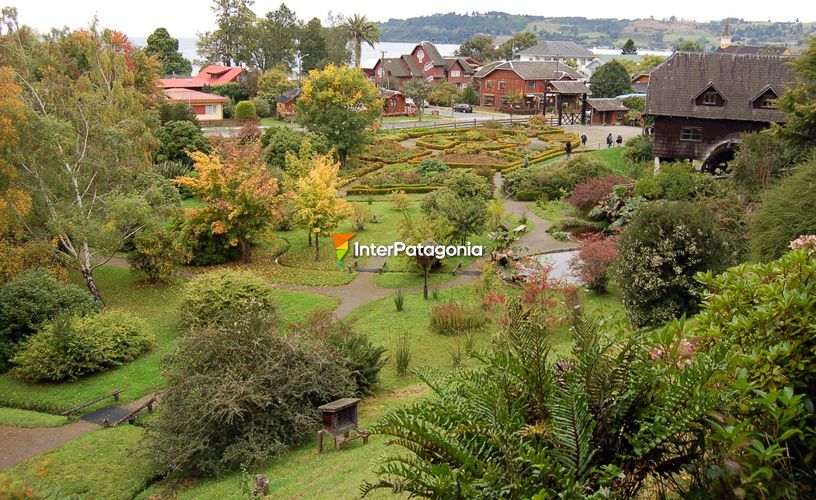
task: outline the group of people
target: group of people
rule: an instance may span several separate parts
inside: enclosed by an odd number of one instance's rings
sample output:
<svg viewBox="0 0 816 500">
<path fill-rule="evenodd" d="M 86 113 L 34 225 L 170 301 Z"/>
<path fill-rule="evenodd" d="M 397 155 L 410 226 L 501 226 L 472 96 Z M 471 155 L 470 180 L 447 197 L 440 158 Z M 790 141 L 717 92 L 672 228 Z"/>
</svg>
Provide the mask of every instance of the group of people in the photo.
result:
<svg viewBox="0 0 816 500">
<path fill-rule="evenodd" d="M 618 147 L 622 146 L 623 140 L 622 135 L 618 135 L 617 138 L 613 138 L 613 136 L 610 132 L 606 139 L 607 147 L 610 148 L 616 143 Z M 572 144 L 568 140 L 565 144 L 565 148 L 566 158 L 570 158 L 572 151 Z M 588 138 L 585 134 L 581 134 L 580 138 L 582 146 L 586 146 Z"/>
<path fill-rule="evenodd" d="M 617 138 L 613 139 L 613 134 L 609 133 L 606 139 L 607 147 L 610 148 L 612 147 L 613 143 L 616 143 L 618 147 L 622 146 L 623 140 L 622 135 L 618 135 Z"/>
</svg>

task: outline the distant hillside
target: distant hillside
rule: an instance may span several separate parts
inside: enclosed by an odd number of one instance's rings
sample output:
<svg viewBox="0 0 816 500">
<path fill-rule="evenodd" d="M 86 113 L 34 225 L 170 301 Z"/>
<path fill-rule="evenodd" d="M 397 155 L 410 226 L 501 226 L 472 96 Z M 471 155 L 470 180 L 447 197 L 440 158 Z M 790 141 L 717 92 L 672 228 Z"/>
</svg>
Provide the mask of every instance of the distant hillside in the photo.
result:
<svg viewBox="0 0 816 500">
<path fill-rule="evenodd" d="M 634 39 L 639 48 L 670 49 L 680 40 L 695 41 L 707 47 L 712 47 L 719 43 L 719 36 L 725 21 L 700 22 L 672 19 L 657 20 L 653 19 L 589 19 L 582 17 L 560 17 L 552 18 L 528 15 L 516 15 L 499 12 L 469 14 L 437 14 L 400 20 L 392 19 L 379 25 L 382 41 L 395 42 L 425 40 L 433 40 L 439 43 L 459 43 L 478 34 L 501 36 L 511 35 L 520 31 L 534 31 L 541 40 L 571 40 L 590 46 L 620 46 L 629 38 Z M 804 43 L 808 35 L 816 33 L 816 23 L 750 22 L 731 18 L 733 42 L 744 44 L 771 44 L 795 47 Z"/>
</svg>

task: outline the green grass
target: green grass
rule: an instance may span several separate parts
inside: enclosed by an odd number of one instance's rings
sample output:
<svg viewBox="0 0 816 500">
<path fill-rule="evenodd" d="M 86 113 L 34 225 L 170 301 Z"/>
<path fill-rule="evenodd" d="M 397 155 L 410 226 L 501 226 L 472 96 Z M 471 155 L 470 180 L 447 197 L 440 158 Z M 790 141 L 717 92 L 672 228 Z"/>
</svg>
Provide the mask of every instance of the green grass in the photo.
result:
<svg viewBox="0 0 816 500">
<path fill-rule="evenodd" d="M 540 204 L 536 203 L 531 203 L 528 205 L 528 209 L 537 216 L 549 221 L 556 222 L 560 222 L 563 218 L 567 216 L 572 207 L 572 206 L 560 200 L 555 200 Z"/>
<path fill-rule="evenodd" d="M 583 154 L 594 156 L 603 161 L 612 169 L 614 173 L 619 175 L 628 176 L 631 168 L 630 166 L 623 157 L 624 147 L 614 147 L 607 149 L 602 149 L 588 152 Z"/>
<path fill-rule="evenodd" d="M 152 482 L 155 474 L 137 448 L 145 430 L 129 425 L 122 425 L 112 428 L 95 430 L 66 443 L 50 451 L 27 460 L 1 473 L 0 478 L 25 483 L 44 498 L 84 498 L 109 499 L 132 498 Z"/>
<path fill-rule="evenodd" d="M 158 287 L 146 284 L 133 277 L 129 270 L 104 265 L 95 271 L 95 278 L 108 307 L 120 308 L 133 312 L 144 319 L 155 336 L 157 344 L 151 352 L 127 364 L 101 373 L 83 377 L 74 382 L 52 383 L 28 383 L 15 378 L 8 373 L 0 374 L 0 405 L 46 412 L 57 413 L 120 388 L 125 389 L 121 396 L 124 403 L 165 387 L 165 382 L 161 374 L 161 358 L 173 349 L 177 335 L 176 312 L 180 299 L 184 280 Z M 284 322 L 301 321 L 309 311 L 319 308 L 335 308 L 338 299 L 307 293 L 276 290 L 281 317 Z M 87 410 L 109 404 L 109 400 L 92 407 Z"/>
<path fill-rule="evenodd" d="M 279 120 L 273 117 L 267 117 L 261 119 L 259 125 L 263 127 L 286 127 L 295 128 L 297 125 L 290 121 Z"/>
<path fill-rule="evenodd" d="M 2 407 L 0 410 L 0 425 L 28 428 L 59 427 L 67 423 L 66 417 L 62 416 L 47 414 L 34 411 Z"/>
<path fill-rule="evenodd" d="M 381 121 L 384 123 L 417 122 L 419 121 L 417 116 L 394 116 L 392 117 L 383 117 Z M 448 116 L 433 115 L 426 113 L 422 117 L 422 122 L 448 121 L 452 118 Z"/>
</svg>

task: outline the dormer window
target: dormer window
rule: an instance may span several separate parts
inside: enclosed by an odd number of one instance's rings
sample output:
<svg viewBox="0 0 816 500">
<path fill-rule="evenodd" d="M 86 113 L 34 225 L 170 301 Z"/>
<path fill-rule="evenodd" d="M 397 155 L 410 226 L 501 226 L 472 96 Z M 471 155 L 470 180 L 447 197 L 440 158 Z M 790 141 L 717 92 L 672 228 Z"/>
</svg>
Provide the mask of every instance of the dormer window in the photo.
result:
<svg viewBox="0 0 816 500">
<path fill-rule="evenodd" d="M 765 87 L 752 101 L 752 107 L 755 109 L 776 109 L 774 102 L 778 97 L 775 91 L 769 87 Z"/>
<path fill-rule="evenodd" d="M 711 83 L 695 97 L 694 102 L 697 106 L 723 106 L 727 100 L 724 97 L 714 85 Z"/>
</svg>

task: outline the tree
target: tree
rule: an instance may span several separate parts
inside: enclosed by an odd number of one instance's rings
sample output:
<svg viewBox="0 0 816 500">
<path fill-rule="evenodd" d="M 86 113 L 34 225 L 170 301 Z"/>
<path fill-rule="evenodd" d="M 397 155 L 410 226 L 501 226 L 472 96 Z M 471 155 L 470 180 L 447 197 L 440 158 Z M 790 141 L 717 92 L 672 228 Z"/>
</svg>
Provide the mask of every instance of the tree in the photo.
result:
<svg viewBox="0 0 816 500">
<path fill-rule="evenodd" d="M 416 108 L 418 121 L 422 121 L 423 113 L 424 115 L 425 104 L 428 99 L 433 88 L 432 84 L 423 78 L 415 78 L 405 83 L 402 88 L 402 92 L 413 101 Z"/>
<path fill-rule="evenodd" d="M 254 105 L 251 101 L 239 101 L 236 106 L 235 119 L 252 119 L 256 117 L 256 109 Z"/>
<path fill-rule="evenodd" d="M 483 177 L 467 172 L 455 172 L 446 178 L 443 187 L 425 198 L 422 203 L 422 210 L 430 216 L 440 219 L 444 225 L 450 228 L 448 236 L 457 243 L 465 244 L 468 236 L 482 232 L 488 221 L 487 200 L 492 199 L 492 190 L 487 182 Z"/>
<path fill-rule="evenodd" d="M 478 92 L 470 82 L 462 91 L 461 98 L 462 102 L 473 105 L 477 105 L 480 103 L 479 96 Z"/>
<path fill-rule="evenodd" d="M 161 65 L 161 74 L 166 75 L 180 75 L 189 76 L 192 70 L 192 66 L 190 61 L 184 58 L 178 50 L 179 44 L 176 38 L 171 37 L 167 29 L 163 27 L 158 27 L 147 39 L 147 44 L 145 50 L 147 54 L 156 57 Z"/>
<path fill-rule="evenodd" d="M 702 47 L 698 42 L 689 40 L 685 41 L 681 39 L 675 47 L 675 51 L 682 52 L 702 52 L 704 51 Z"/>
<path fill-rule="evenodd" d="M 280 198 L 277 180 L 269 174 L 261 158 L 259 145 L 230 146 L 223 159 L 216 154 L 209 155 L 202 152 L 194 152 L 190 154 L 199 177 L 180 177 L 172 181 L 177 185 L 186 188 L 207 205 L 188 212 L 189 223 L 207 228 L 214 236 L 223 236 L 230 247 L 239 247 L 243 262 L 250 262 L 253 242 L 279 215 Z"/>
<path fill-rule="evenodd" d="M 472 38 L 464 41 L 456 51 L 455 55 L 461 57 L 471 57 L 483 63 L 487 63 L 496 60 L 499 56 L 492 36 L 482 35 L 477 35 Z"/>
<path fill-rule="evenodd" d="M 26 113 L 26 103 L 22 100 L 23 90 L 14 80 L 15 76 L 12 68 L 0 68 L 0 234 L 13 234 L 22 229 L 20 216 L 27 215 L 31 207 L 31 195 L 17 185 L 19 174 L 13 162 L 9 162 L 3 153 L 19 146 L 19 134 L 18 127 L 22 126 L 27 118 Z"/>
<path fill-rule="evenodd" d="M 245 37 L 255 21 L 256 17 L 251 8 L 254 2 L 253 0 L 214 0 L 211 9 L 216 18 L 217 29 L 212 32 L 199 33 L 197 42 L 198 52 L 204 59 L 208 63 L 220 62 L 227 66 L 239 65 L 243 61 L 242 54 Z"/>
<path fill-rule="evenodd" d="M 804 153 L 816 146 L 816 63 L 816 37 L 811 37 L 809 45 L 800 56 L 795 58 L 791 64 L 800 77 L 794 84 L 786 88 L 785 92 L 776 101 L 776 106 L 786 112 L 786 124 L 777 130 L 783 139 L 800 153 Z"/>
<path fill-rule="evenodd" d="M 178 161 L 190 165 L 193 163 L 187 153 L 195 151 L 210 152 L 210 144 L 204 136 L 201 131 L 194 123 L 187 121 L 170 121 L 163 125 L 157 130 L 155 135 L 160 144 L 154 154 L 155 162 L 170 161 Z"/>
<path fill-rule="evenodd" d="M 621 54 L 627 55 L 632 54 L 637 54 L 637 48 L 633 39 L 632 40 L 631 38 L 626 41 L 621 50 Z"/>
<path fill-rule="evenodd" d="M 242 35 L 241 59 L 261 71 L 280 66 L 292 69 L 295 65 L 296 45 L 300 30 L 300 22 L 295 13 L 288 8 L 284 3 L 277 10 L 269 12 L 262 18 L 256 20 L 245 28 L 245 32 Z"/>
<path fill-rule="evenodd" d="M 321 235 L 329 235 L 350 212 L 350 204 L 346 201 L 337 197 L 337 185 L 339 165 L 328 156 L 316 155 L 311 162 L 311 168 L 305 176 L 299 178 L 295 185 L 295 200 L 296 204 L 295 219 L 297 225 L 306 229 L 309 233 L 314 235 L 315 247 L 315 260 L 320 260 L 320 251 L 319 240 Z"/>
<path fill-rule="evenodd" d="M 460 100 L 461 94 L 460 88 L 454 83 L 446 81 L 442 81 L 433 85 L 427 100 L 433 105 L 449 107 Z"/>
<path fill-rule="evenodd" d="M 590 85 L 593 97 L 613 97 L 619 95 L 631 93 L 632 88 L 629 73 L 624 66 L 618 60 L 613 60 L 599 67 L 590 79 Z"/>
<path fill-rule="evenodd" d="M 648 54 L 643 54 L 637 68 L 637 71 L 643 73 L 647 73 L 660 64 L 666 59 L 664 56 Z"/>
<path fill-rule="evenodd" d="M 349 64 L 352 60 L 352 52 L 350 46 L 351 37 L 349 33 L 344 27 L 345 18 L 341 14 L 333 15 L 330 11 L 327 16 L 326 25 L 323 30 L 323 35 L 326 40 L 327 52 L 326 60 L 319 65 L 316 69 L 323 69 L 330 64 L 337 66 L 344 66 Z"/>
<path fill-rule="evenodd" d="M 26 226 L 31 237 L 59 241 L 56 251 L 66 263 L 81 272 L 92 295 L 101 300 L 93 275 L 94 269 L 108 261 L 126 240 L 138 231 L 149 217 L 150 207 L 127 182 L 133 172 L 150 167 L 149 150 L 153 144 L 151 129 L 157 127 L 156 115 L 147 108 L 158 100 L 155 67 L 149 57 L 133 48 L 122 33 L 92 27 L 83 31 L 56 33 L 41 41 L 33 36 L 9 37 L 0 64 L 13 67 L 23 90 L 21 97 L 26 104 L 25 127 L 21 127 L 17 146 L 5 151 L 7 160 L 19 175 L 14 185 L 32 197 L 32 218 Z"/>
<path fill-rule="evenodd" d="M 318 18 L 314 18 L 307 22 L 300 32 L 298 44 L 298 54 L 300 61 L 300 66 L 299 70 L 301 74 L 305 74 L 314 69 L 321 69 L 326 65 L 329 54 L 325 33 L 325 29 Z"/>
<path fill-rule="evenodd" d="M 258 91 L 257 95 L 271 102 L 284 92 L 295 87 L 295 84 L 290 80 L 286 71 L 280 68 L 267 69 L 259 78 L 258 83 Z"/>
<path fill-rule="evenodd" d="M 310 131 L 322 136 L 337 152 L 344 167 L 348 154 L 362 147 L 366 141 L 368 128 L 379 119 L 382 108 L 382 101 L 376 88 L 359 69 L 329 65 L 325 70 L 312 70 L 304 83 L 302 93 L 297 102 L 295 119 Z"/>
<path fill-rule="evenodd" d="M 512 37 L 500 45 L 498 49 L 498 54 L 503 58 L 510 61 L 516 57 L 520 51 L 534 46 L 539 43 L 538 37 L 533 32 L 524 31 L 513 35 Z"/>
<path fill-rule="evenodd" d="M 355 67 L 359 68 L 361 64 L 361 57 L 362 43 L 364 42 L 373 48 L 375 43 L 379 42 L 380 38 L 379 30 L 375 23 L 368 20 L 365 15 L 356 14 L 347 18 L 343 26 L 354 43 Z"/>
</svg>

